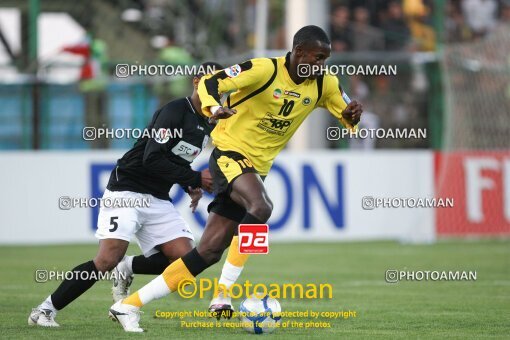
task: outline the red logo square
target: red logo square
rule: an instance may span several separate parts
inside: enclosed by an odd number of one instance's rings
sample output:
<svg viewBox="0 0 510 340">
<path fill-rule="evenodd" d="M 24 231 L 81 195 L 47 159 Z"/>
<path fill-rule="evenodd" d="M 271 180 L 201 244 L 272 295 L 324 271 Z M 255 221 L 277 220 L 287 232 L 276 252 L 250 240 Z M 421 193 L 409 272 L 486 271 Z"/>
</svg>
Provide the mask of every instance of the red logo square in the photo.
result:
<svg viewBox="0 0 510 340">
<path fill-rule="evenodd" d="M 240 224 L 238 228 L 239 246 L 239 253 L 244 254 L 268 254 L 269 250 L 269 243 L 268 236 L 269 226 L 266 224 Z"/>
</svg>

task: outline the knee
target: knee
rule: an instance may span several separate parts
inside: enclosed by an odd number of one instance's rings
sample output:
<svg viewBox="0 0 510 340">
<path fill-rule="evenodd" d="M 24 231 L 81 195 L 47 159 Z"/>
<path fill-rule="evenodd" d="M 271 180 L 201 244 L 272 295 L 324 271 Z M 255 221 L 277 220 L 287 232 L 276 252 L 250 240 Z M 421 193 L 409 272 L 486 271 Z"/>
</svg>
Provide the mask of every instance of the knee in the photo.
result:
<svg viewBox="0 0 510 340">
<path fill-rule="evenodd" d="M 224 251 L 224 248 L 214 246 L 210 246 L 206 245 L 205 246 L 199 247 L 197 249 L 199 253 L 203 259 L 208 265 L 212 265 L 220 261 L 221 258 Z"/>
<path fill-rule="evenodd" d="M 273 209 L 273 205 L 271 201 L 267 198 L 261 197 L 261 198 L 253 202 L 247 210 L 247 212 L 254 216 L 265 223 L 270 217 Z"/>
<path fill-rule="evenodd" d="M 120 259 L 114 258 L 110 258 L 102 256 L 96 256 L 93 261 L 97 270 L 102 273 L 110 271 L 115 268 L 120 261 Z"/>
</svg>

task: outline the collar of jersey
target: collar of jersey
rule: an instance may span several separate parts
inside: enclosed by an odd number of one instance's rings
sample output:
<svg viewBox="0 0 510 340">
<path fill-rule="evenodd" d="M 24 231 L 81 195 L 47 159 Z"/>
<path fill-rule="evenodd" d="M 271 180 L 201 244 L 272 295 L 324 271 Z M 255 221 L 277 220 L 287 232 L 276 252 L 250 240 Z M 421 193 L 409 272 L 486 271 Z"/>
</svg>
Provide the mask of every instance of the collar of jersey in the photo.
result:
<svg viewBox="0 0 510 340">
<path fill-rule="evenodd" d="M 300 84 L 296 84 L 292 79 L 290 76 L 289 71 L 287 67 L 288 64 L 290 68 L 290 56 L 291 52 L 287 52 L 287 53 L 284 59 L 285 61 L 283 66 L 284 72 L 283 72 L 287 82 L 288 82 L 293 86 L 298 87 L 304 85 L 310 79 L 307 79 L 303 82 Z"/>
</svg>

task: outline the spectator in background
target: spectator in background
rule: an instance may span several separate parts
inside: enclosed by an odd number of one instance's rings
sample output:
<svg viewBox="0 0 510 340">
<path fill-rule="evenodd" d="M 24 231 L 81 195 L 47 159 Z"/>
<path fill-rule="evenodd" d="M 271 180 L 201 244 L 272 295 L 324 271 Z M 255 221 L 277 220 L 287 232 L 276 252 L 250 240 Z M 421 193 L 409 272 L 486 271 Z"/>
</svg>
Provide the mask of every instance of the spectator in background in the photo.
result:
<svg viewBox="0 0 510 340">
<path fill-rule="evenodd" d="M 413 49 L 419 51 L 434 51 L 436 41 L 434 29 L 429 24 L 430 14 L 431 10 L 420 0 L 404 0 L 403 10 L 406 17 L 407 18 L 410 31 L 413 38 Z"/>
<path fill-rule="evenodd" d="M 407 48 L 410 36 L 410 31 L 404 19 L 403 14 L 402 7 L 398 1 L 389 1 L 387 9 L 387 16 L 386 20 L 383 24 L 383 28 L 385 32 L 385 42 L 387 50 L 402 50 Z"/>
<path fill-rule="evenodd" d="M 368 8 L 362 7 L 358 7 L 354 9 L 354 20 L 351 26 L 352 38 L 352 49 L 355 51 L 384 50 L 384 34 L 380 29 L 370 26 L 369 22 L 370 20 Z"/>
<path fill-rule="evenodd" d="M 460 9 L 460 4 L 452 1 L 448 1 L 446 5 L 446 23 L 445 21 L 446 36 L 445 37 L 447 42 L 457 42 L 466 41 L 471 39 L 471 32 Z"/>
<path fill-rule="evenodd" d="M 497 22 L 497 15 L 498 5 L 496 0 L 463 0 L 461 4 L 462 12 L 469 27 L 472 31 L 476 39 L 477 38 L 482 37 L 487 33 L 494 28 Z"/>
<path fill-rule="evenodd" d="M 337 52 L 342 52 L 351 50 L 352 45 L 351 40 L 351 34 L 349 24 L 350 11 L 348 7 L 344 5 L 338 5 L 333 11 L 331 18 L 331 22 L 330 33 L 331 39 L 332 51 Z"/>
</svg>

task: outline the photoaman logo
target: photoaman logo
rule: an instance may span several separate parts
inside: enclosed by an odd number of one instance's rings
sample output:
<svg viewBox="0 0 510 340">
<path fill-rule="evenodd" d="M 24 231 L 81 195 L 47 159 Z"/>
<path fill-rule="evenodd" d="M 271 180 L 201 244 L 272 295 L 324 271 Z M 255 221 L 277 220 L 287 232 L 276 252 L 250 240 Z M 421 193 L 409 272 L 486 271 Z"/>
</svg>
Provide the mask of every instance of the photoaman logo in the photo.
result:
<svg viewBox="0 0 510 340">
<path fill-rule="evenodd" d="M 268 241 L 268 232 L 269 228 L 267 224 L 240 224 L 238 228 L 239 242 L 239 254 L 266 254 L 269 252 Z"/>
</svg>

